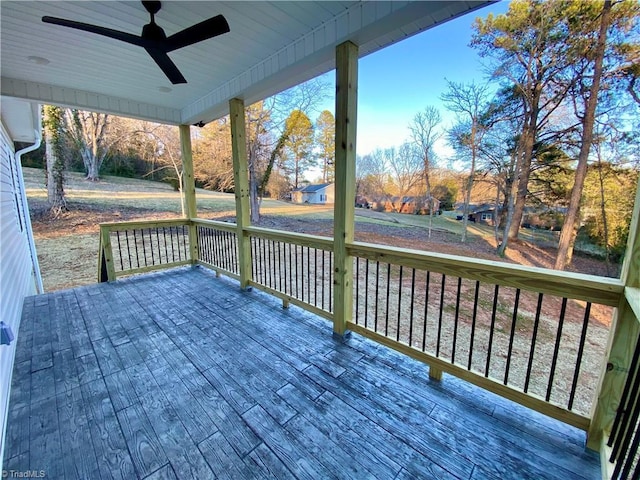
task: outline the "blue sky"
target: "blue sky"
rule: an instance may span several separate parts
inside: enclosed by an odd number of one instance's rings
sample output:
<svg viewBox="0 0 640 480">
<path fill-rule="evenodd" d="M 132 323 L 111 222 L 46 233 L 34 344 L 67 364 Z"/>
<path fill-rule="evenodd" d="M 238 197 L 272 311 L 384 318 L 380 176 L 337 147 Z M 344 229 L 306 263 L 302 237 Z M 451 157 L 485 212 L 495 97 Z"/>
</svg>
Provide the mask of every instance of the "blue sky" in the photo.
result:
<svg viewBox="0 0 640 480">
<path fill-rule="evenodd" d="M 454 117 L 442 107 L 439 97 L 446 89 L 445 79 L 456 82 L 483 82 L 485 78 L 481 60 L 474 49 L 468 46 L 472 35 L 471 25 L 476 17 L 486 17 L 488 13 L 500 14 L 506 12 L 509 2 L 501 2 L 476 11 L 421 33 L 363 58 L 359 61 L 358 154 L 366 154 L 378 147 L 383 148 L 399 145 L 409 138 L 408 125 L 416 113 L 431 105 L 438 107 L 446 127 L 452 123 Z M 438 149 L 441 156 L 447 156 L 449 153 L 442 142 Z M 323 108 L 334 110 L 332 97 Z M 329 72 L 330 78 L 333 82 L 334 72 Z"/>
</svg>

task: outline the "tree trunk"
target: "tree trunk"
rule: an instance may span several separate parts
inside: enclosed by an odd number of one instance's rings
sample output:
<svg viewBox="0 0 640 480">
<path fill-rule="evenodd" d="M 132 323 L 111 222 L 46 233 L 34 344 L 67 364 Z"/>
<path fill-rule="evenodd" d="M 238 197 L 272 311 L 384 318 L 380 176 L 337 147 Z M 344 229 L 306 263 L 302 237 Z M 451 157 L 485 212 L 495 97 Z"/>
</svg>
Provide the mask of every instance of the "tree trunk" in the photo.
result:
<svg viewBox="0 0 640 480">
<path fill-rule="evenodd" d="M 505 195 L 506 211 L 504 215 L 504 228 L 501 242 L 498 246 L 497 252 L 499 256 L 504 257 L 505 255 L 509 240 L 508 233 L 512 224 L 515 207 L 515 198 L 517 194 L 517 184 L 515 176 L 516 176 L 522 162 L 522 156 L 519 148 L 511 157 L 511 168 L 506 182 L 505 183 Z"/>
<path fill-rule="evenodd" d="M 260 208 L 259 187 L 257 177 L 255 170 L 255 166 L 256 162 L 250 159 L 248 167 L 249 173 L 249 186 L 250 208 L 250 218 L 251 224 L 258 224 L 260 217 Z M 250 150 L 250 156 L 253 156 L 253 152 Z"/>
<path fill-rule="evenodd" d="M 56 216 L 67 209 L 64 188 L 64 160 L 61 155 L 60 140 L 62 115 L 58 107 L 45 106 L 44 109 L 45 143 L 45 150 L 47 177 L 47 201 L 51 214 Z"/>
<path fill-rule="evenodd" d="M 580 219 L 580 206 L 583 188 L 587 173 L 588 157 L 591 149 L 593 137 L 593 130 L 599 89 L 602 76 L 608 26 L 610 22 L 611 0 L 605 0 L 600 20 L 600 27 L 595 52 L 594 63 L 593 80 L 589 90 L 589 94 L 585 101 L 585 111 L 582 124 L 581 146 L 576 169 L 575 180 L 566 217 L 561 232 L 555 266 L 557 270 L 563 270 L 571 263 L 575 241 Z"/>
<path fill-rule="evenodd" d="M 463 208 L 463 227 L 461 239 L 461 242 L 466 242 L 467 238 L 468 217 L 469 213 L 469 208 L 471 189 L 473 181 L 472 175 L 470 173 L 467 183 L 467 187 L 465 191 L 464 203 Z"/>
<path fill-rule="evenodd" d="M 96 182 L 99 181 L 99 168 L 96 161 L 95 157 L 94 157 L 88 162 L 87 169 L 87 174 L 86 178 L 87 180 Z"/>
<path fill-rule="evenodd" d="M 529 124 L 523 132 L 522 156 L 519 167 L 516 171 L 517 184 L 509 228 L 506 236 L 508 240 L 514 240 L 518 238 L 524 212 L 528 188 L 536 132 L 535 131 L 535 121 L 532 114 Z"/>
<path fill-rule="evenodd" d="M 494 226 L 493 224 L 494 230 L 494 237 L 497 245 L 499 241 L 499 217 L 498 211 L 499 213 L 500 197 L 500 186 L 499 182 L 496 182 L 496 196 L 494 206 L 493 218 Z"/>
<path fill-rule="evenodd" d="M 300 160 L 297 156 L 295 159 L 295 163 L 294 182 L 294 187 L 296 190 L 299 186 L 299 178 L 300 168 L 299 166 Z"/>
<path fill-rule="evenodd" d="M 280 156 L 282 149 L 283 149 L 288 138 L 288 134 L 285 130 L 279 138 L 273 151 L 271 152 L 267 166 L 260 182 L 260 184 L 257 188 L 257 195 L 261 198 L 257 205 L 260 205 L 265 192 L 277 157 Z"/>
<path fill-rule="evenodd" d="M 62 159 L 60 159 L 55 151 L 54 142 L 47 134 L 45 144 L 47 175 L 47 194 L 48 206 L 52 214 L 57 215 L 62 211 L 66 209 L 66 203 L 64 189 L 64 174 L 62 164 Z"/>
<path fill-rule="evenodd" d="M 434 203 L 432 198 L 431 191 L 429 172 L 429 164 L 428 160 L 424 162 L 424 168 L 425 172 L 424 172 L 426 187 L 426 194 L 429 211 L 428 234 L 428 238 L 430 239 L 432 235 L 432 231 L 433 209 Z"/>
<path fill-rule="evenodd" d="M 183 172 L 178 172 L 176 168 L 176 172 L 178 177 L 178 182 L 181 206 L 181 214 L 183 218 L 186 217 L 186 213 L 185 196 L 183 195 L 184 189 L 184 179 Z"/>
<path fill-rule="evenodd" d="M 609 233 L 605 200 L 604 179 L 603 177 L 602 164 L 600 152 L 598 152 L 598 166 L 599 176 L 600 198 L 600 204 L 604 241 L 605 239 L 605 263 L 607 276 L 610 276 L 610 252 Z"/>
<path fill-rule="evenodd" d="M 470 141 L 471 145 L 471 164 L 469 176 L 467 182 L 467 188 L 465 193 L 465 197 L 463 211 L 463 228 L 461 241 L 466 243 L 470 198 L 474 181 L 476 160 L 477 158 L 477 139 L 478 133 L 477 131 L 478 127 L 475 119 L 473 122 Z"/>
</svg>

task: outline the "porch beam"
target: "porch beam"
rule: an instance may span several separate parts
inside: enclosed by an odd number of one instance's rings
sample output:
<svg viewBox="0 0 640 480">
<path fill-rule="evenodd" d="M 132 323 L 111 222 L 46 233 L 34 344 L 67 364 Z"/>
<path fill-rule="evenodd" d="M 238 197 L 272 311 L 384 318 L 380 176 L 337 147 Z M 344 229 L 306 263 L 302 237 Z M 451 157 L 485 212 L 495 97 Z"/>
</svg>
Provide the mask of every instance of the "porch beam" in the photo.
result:
<svg viewBox="0 0 640 480">
<path fill-rule="evenodd" d="M 358 47 L 350 41 L 336 46 L 336 82 L 335 175 L 334 232 L 334 324 L 333 329 L 334 337 L 344 338 L 347 333 L 347 324 L 352 318 L 353 292 L 353 258 L 347 253 L 347 245 L 353 242 L 354 238 L 355 178 L 358 70 Z"/>
<path fill-rule="evenodd" d="M 182 181 L 182 192 L 185 209 L 184 216 L 188 219 L 197 218 L 197 210 L 195 186 L 190 129 L 190 125 L 179 125 L 181 152 L 183 170 Z M 190 260 L 193 265 L 198 261 L 197 233 L 195 225 L 189 223 L 188 229 L 189 235 L 189 240 Z"/>
<path fill-rule="evenodd" d="M 249 287 L 252 279 L 252 266 L 250 236 L 245 230 L 250 224 L 250 205 L 246 140 L 245 107 L 242 99 L 234 98 L 229 101 L 231 127 L 234 182 L 238 247 L 238 256 L 241 288 L 245 289 Z"/>
<path fill-rule="evenodd" d="M 601 379 L 592 411 L 592 419 L 587 439 L 587 447 L 593 450 L 602 449 L 606 442 L 619 406 L 634 350 L 640 334 L 640 319 L 638 315 L 636 302 L 640 283 L 640 181 L 636 193 L 634 209 L 630 226 L 626 252 L 621 271 L 621 279 L 625 286 L 625 291 L 621 298 L 612 322 L 607 349 L 607 363 L 602 366 Z M 603 463 L 603 469 L 607 466 Z"/>
</svg>

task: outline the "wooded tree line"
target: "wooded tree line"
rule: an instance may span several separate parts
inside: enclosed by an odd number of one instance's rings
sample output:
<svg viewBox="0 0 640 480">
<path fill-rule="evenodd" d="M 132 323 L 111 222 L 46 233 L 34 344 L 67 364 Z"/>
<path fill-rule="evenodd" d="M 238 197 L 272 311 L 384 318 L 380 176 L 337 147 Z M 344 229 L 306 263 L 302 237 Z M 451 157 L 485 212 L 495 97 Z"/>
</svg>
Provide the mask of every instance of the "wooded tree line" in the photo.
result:
<svg viewBox="0 0 640 480">
<path fill-rule="evenodd" d="M 172 184 L 177 190 L 182 190 L 182 169 L 179 134 L 176 127 L 97 113 L 47 106 L 44 110 L 45 141 L 42 148 L 30 156 L 32 166 L 47 166 L 50 205 L 54 213 L 66 207 L 63 184 L 65 170 L 84 171 L 88 181 L 98 181 L 100 175 L 108 174 L 164 181 Z M 327 97 L 329 86 L 317 78 L 278 95 L 245 108 L 249 168 L 252 221 L 259 220 L 261 199 L 265 197 L 282 198 L 303 184 L 305 173 L 314 168 L 320 182 L 333 182 L 334 168 L 333 163 L 334 155 L 335 121 L 332 113 L 326 110 L 316 114 L 316 107 Z M 229 192 L 234 191 L 230 123 L 228 115 L 192 131 L 194 174 L 197 186 L 208 189 Z"/>
<path fill-rule="evenodd" d="M 640 71 L 640 7 L 637 1 L 517 0 L 511 2 L 507 14 L 475 19 L 472 45 L 484 59 L 490 75 L 486 84 L 448 82 L 448 88 L 440 97 L 443 106 L 455 115 L 455 123 L 447 127 L 442 125 L 440 112 L 433 105 L 416 114 L 409 127 L 411 137 L 401 147 L 375 151 L 358 159 L 358 193 L 392 196 L 422 195 L 428 200 L 449 191 L 441 185 L 434 191 L 432 172 L 452 161 L 458 168 L 463 167 L 465 178 L 460 187 L 465 237 L 471 193 L 478 180 L 493 184 L 495 209 L 498 213 L 496 235 L 499 241 L 498 253 L 504 254 L 509 243 L 518 239 L 526 208 L 543 206 L 562 217 L 556 268 L 563 269 L 571 262 L 576 236 L 581 227 L 611 255 L 620 255 L 626 238 L 638 176 L 639 117 L 640 97 L 637 81 Z M 441 138 L 455 151 L 455 159 L 437 158 L 434 147 Z"/>
</svg>

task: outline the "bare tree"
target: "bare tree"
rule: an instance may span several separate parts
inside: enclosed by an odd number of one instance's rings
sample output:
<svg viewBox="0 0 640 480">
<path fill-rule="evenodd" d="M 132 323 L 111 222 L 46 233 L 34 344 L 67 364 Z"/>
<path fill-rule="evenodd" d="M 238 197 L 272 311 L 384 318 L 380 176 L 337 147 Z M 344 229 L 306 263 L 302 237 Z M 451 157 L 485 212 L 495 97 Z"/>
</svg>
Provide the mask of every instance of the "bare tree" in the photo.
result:
<svg viewBox="0 0 640 480">
<path fill-rule="evenodd" d="M 365 155 L 358 155 L 356 159 L 356 196 L 362 196 L 369 197 L 369 199 L 375 201 L 384 195 L 385 183 L 388 176 L 385 167 L 381 149 L 376 152 Z"/>
<path fill-rule="evenodd" d="M 449 131 L 449 139 L 459 155 L 460 159 L 466 159 L 469 166 L 468 174 L 464 192 L 463 227 L 461 241 L 465 242 L 467 238 L 467 232 L 470 198 L 476 172 L 476 168 L 483 138 L 487 130 L 487 125 L 484 124 L 482 116 L 486 115 L 486 111 L 489 104 L 488 86 L 477 85 L 473 82 L 469 84 L 462 84 L 448 81 L 448 91 L 440 97 L 450 111 L 456 113 L 459 122 Z"/>
<path fill-rule="evenodd" d="M 229 117 L 227 116 L 208 124 L 200 130 L 200 134 L 194 138 L 193 150 L 194 162 L 194 174 L 197 181 L 205 188 L 220 191 L 230 191 L 234 188 L 233 165 L 231 147 L 231 134 Z"/>
<path fill-rule="evenodd" d="M 287 125 L 286 119 L 293 110 L 299 110 L 307 115 L 311 114 L 326 95 L 328 85 L 318 79 L 313 79 L 286 91 L 250 106 L 246 107 L 247 138 L 251 223 L 257 223 L 260 218 L 260 206 L 268 185 L 270 177 L 279 160 L 282 161 L 283 151 L 291 133 Z M 296 124 L 289 123 L 289 127 Z"/>
<path fill-rule="evenodd" d="M 441 122 L 441 117 L 439 111 L 434 106 L 428 106 L 422 112 L 418 112 L 409 126 L 411 133 L 411 138 L 421 153 L 423 165 L 423 175 L 426 186 L 426 192 L 425 201 L 429 210 L 428 238 L 431 238 L 433 212 L 438 202 L 432 195 L 431 189 L 430 172 L 432 168 L 436 167 L 436 158 L 434 150 L 435 143 L 442 135 L 439 126 Z"/>
<path fill-rule="evenodd" d="M 155 171 L 164 171 L 168 170 L 176 176 L 163 179 L 165 180 L 175 178 L 175 186 L 180 193 L 181 209 L 182 216 L 185 216 L 186 209 L 185 200 L 183 193 L 184 189 L 184 176 L 179 132 L 177 127 L 166 125 L 158 125 L 147 133 L 155 139 L 157 143 L 157 157 L 159 165 Z"/>
<path fill-rule="evenodd" d="M 95 112 L 87 112 L 68 109 L 66 112 L 67 132 L 81 155 L 85 167 L 87 180 L 92 181 L 98 181 L 100 169 L 112 143 L 116 140 L 108 135 L 108 130 L 110 121 L 109 115 Z"/>
<path fill-rule="evenodd" d="M 393 208 L 397 212 L 401 212 L 408 201 L 409 196 L 419 184 L 422 178 L 422 158 L 421 154 L 413 144 L 406 142 L 398 148 L 394 147 L 389 148 L 382 151 L 383 163 L 389 171 L 390 176 L 397 198 L 395 200 L 388 194 L 392 192 L 386 191 Z"/>
<path fill-rule="evenodd" d="M 183 193 L 183 169 L 179 133 L 177 127 L 149 122 L 140 120 L 133 123 L 128 134 L 131 138 L 136 138 L 142 149 L 140 153 L 148 162 L 152 164 L 152 168 L 143 177 L 151 177 L 158 173 L 162 174 L 161 180 L 172 184 L 176 190 L 180 192 L 181 212 L 184 217 L 186 209 Z"/>
</svg>

